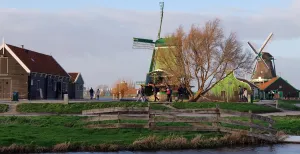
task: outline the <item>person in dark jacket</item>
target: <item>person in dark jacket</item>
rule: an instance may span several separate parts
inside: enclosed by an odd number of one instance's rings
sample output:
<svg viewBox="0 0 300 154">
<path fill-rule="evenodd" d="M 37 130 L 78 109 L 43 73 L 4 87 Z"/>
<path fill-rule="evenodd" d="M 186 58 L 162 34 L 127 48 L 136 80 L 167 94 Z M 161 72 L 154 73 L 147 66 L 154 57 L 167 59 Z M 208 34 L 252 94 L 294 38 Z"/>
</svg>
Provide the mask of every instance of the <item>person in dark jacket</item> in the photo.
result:
<svg viewBox="0 0 300 154">
<path fill-rule="evenodd" d="M 167 100 L 168 102 L 172 102 L 172 90 L 169 84 L 167 87 L 166 94 L 167 92 Z"/>
<path fill-rule="evenodd" d="M 159 102 L 159 97 L 158 99 L 157 94 L 159 92 L 159 88 L 155 86 L 157 85 L 153 84 L 153 89 L 152 89 L 154 97 L 154 101 L 155 103 L 157 99 Z"/>
<path fill-rule="evenodd" d="M 182 100 L 180 101 L 183 102 L 184 93 L 184 89 L 182 85 L 180 85 L 180 87 L 178 89 L 178 100 Z"/>
<path fill-rule="evenodd" d="M 145 102 L 145 90 L 142 84 L 138 92 L 138 98 L 136 102 L 138 102 L 140 100 L 143 102 Z"/>
<path fill-rule="evenodd" d="M 89 92 L 90 92 L 90 99 L 93 99 L 94 93 L 94 89 L 93 91 L 92 86 Z"/>
</svg>

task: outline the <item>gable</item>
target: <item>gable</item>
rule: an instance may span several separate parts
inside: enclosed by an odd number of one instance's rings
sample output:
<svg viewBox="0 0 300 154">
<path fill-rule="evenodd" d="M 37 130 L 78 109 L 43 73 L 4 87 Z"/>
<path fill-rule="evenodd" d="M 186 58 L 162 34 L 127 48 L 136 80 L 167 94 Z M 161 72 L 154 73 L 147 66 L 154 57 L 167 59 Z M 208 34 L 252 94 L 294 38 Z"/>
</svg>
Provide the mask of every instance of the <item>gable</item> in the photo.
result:
<svg viewBox="0 0 300 154">
<path fill-rule="evenodd" d="M 84 84 L 84 81 L 82 76 L 81 73 L 79 73 L 76 83 L 83 84 Z"/>
<path fill-rule="evenodd" d="M 283 78 L 279 77 L 277 80 L 272 83 L 267 87 L 266 88 L 265 90 L 269 91 L 272 90 L 284 89 L 286 91 L 298 91 L 298 89 L 297 89 L 290 84 L 285 80 Z"/>
<path fill-rule="evenodd" d="M 243 88 L 247 88 L 248 91 L 251 91 L 251 87 L 248 83 L 238 80 L 235 76 L 233 72 L 229 74 L 222 79 L 207 91 L 207 92 L 209 95 L 213 95 L 219 97 L 221 97 L 222 93 L 222 91 L 226 91 L 226 93 L 228 93 L 229 100 L 230 99 L 234 97 L 234 93 L 239 91 L 239 86 L 241 86 Z"/>
</svg>

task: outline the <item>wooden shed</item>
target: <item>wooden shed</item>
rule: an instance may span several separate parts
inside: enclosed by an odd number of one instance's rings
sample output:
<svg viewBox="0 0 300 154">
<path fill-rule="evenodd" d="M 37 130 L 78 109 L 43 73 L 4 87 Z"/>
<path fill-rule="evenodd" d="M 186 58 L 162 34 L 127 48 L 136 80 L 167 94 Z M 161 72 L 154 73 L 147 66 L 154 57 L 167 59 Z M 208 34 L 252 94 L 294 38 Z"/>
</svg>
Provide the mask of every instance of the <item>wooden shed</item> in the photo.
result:
<svg viewBox="0 0 300 154">
<path fill-rule="evenodd" d="M 259 84 L 259 87 L 261 91 L 261 99 L 270 99 L 267 97 L 269 97 L 268 95 L 270 91 L 273 91 L 278 94 L 279 98 L 281 99 L 285 97 L 298 98 L 300 97 L 299 92 L 299 90 L 294 87 L 289 83 L 287 81 L 280 77 L 275 77 L 266 82 Z"/>
<path fill-rule="evenodd" d="M 68 92 L 70 100 L 71 99 L 83 99 L 83 95 L 84 91 L 83 87 L 84 85 L 84 81 L 82 76 L 81 73 L 77 72 L 71 72 L 73 73 L 69 73 L 70 77 L 69 90 Z"/>
<path fill-rule="evenodd" d="M 58 99 L 62 98 L 63 93 L 67 93 L 69 81 L 70 78 L 68 74 L 58 63 L 52 56 L 26 49 L 23 46 L 19 47 L 3 43 L 0 47 L 0 99 L 8 100 L 11 99 L 13 92 L 19 92 L 19 99 Z"/>
</svg>

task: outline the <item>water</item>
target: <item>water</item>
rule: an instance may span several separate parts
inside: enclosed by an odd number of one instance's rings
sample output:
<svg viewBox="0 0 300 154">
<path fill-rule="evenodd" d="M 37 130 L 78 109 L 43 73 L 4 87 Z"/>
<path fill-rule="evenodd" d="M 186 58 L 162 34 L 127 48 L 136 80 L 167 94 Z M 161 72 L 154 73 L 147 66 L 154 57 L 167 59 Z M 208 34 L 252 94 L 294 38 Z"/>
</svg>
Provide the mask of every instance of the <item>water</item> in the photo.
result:
<svg viewBox="0 0 300 154">
<path fill-rule="evenodd" d="M 115 152 L 98 152 L 94 153 L 86 152 L 75 152 L 63 153 L 66 154 L 300 154 L 300 145 L 298 144 L 279 144 L 277 145 L 270 146 L 254 147 L 246 147 L 226 148 L 211 149 L 199 150 L 190 150 L 172 151 L 168 151 L 148 152 L 131 152 L 127 151 Z"/>
</svg>

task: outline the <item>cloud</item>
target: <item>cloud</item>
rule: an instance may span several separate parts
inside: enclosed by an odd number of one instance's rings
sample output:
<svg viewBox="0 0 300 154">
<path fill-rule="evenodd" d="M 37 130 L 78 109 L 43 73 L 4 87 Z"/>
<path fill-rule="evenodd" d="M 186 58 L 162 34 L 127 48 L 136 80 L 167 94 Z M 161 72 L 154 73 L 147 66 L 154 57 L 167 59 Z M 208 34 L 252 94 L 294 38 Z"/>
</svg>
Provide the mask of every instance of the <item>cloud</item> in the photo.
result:
<svg viewBox="0 0 300 154">
<path fill-rule="evenodd" d="M 129 78 L 135 80 L 145 80 L 145 75 L 148 71 L 152 52 L 151 50 L 132 50 L 132 37 L 138 37 L 156 39 L 159 25 L 159 11 L 155 12 L 138 12 L 130 10 L 123 10 L 103 8 L 97 10 L 69 10 L 61 12 L 46 12 L 35 10 L 1 9 L 0 14 L 0 36 L 5 36 L 6 42 L 16 45 L 24 44 L 26 48 L 53 55 L 67 71 L 78 71 L 82 73 L 88 86 L 102 84 L 104 83 L 109 84 L 120 78 Z M 179 25 L 183 25 L 187 29 L 193 24 L 202 24 L 206 21 L 217 17 L 222 20 L 222 24 L 227 32 L 232 31 L 237 32 L 240 39 L 247 40 L 255 39 L 258 40 L 264 40 L 271 30 L 278 40 L 284 40 L 298 38 L 300 37 L 300 22 L 294 14 L 299 14 L 298 8 L 292 8 L 288 12 L 282 13 L 278 11 L 274 12 L 269 10 L 252 15 L 238 16 L 226 15 L 226 13 L 217 15 L 213 14 L 204 14 L 198 13 L 190 14 L 182 12 L 165 12 L 162 34 L 168 34 L 174 31 Z"/>
</svg>

